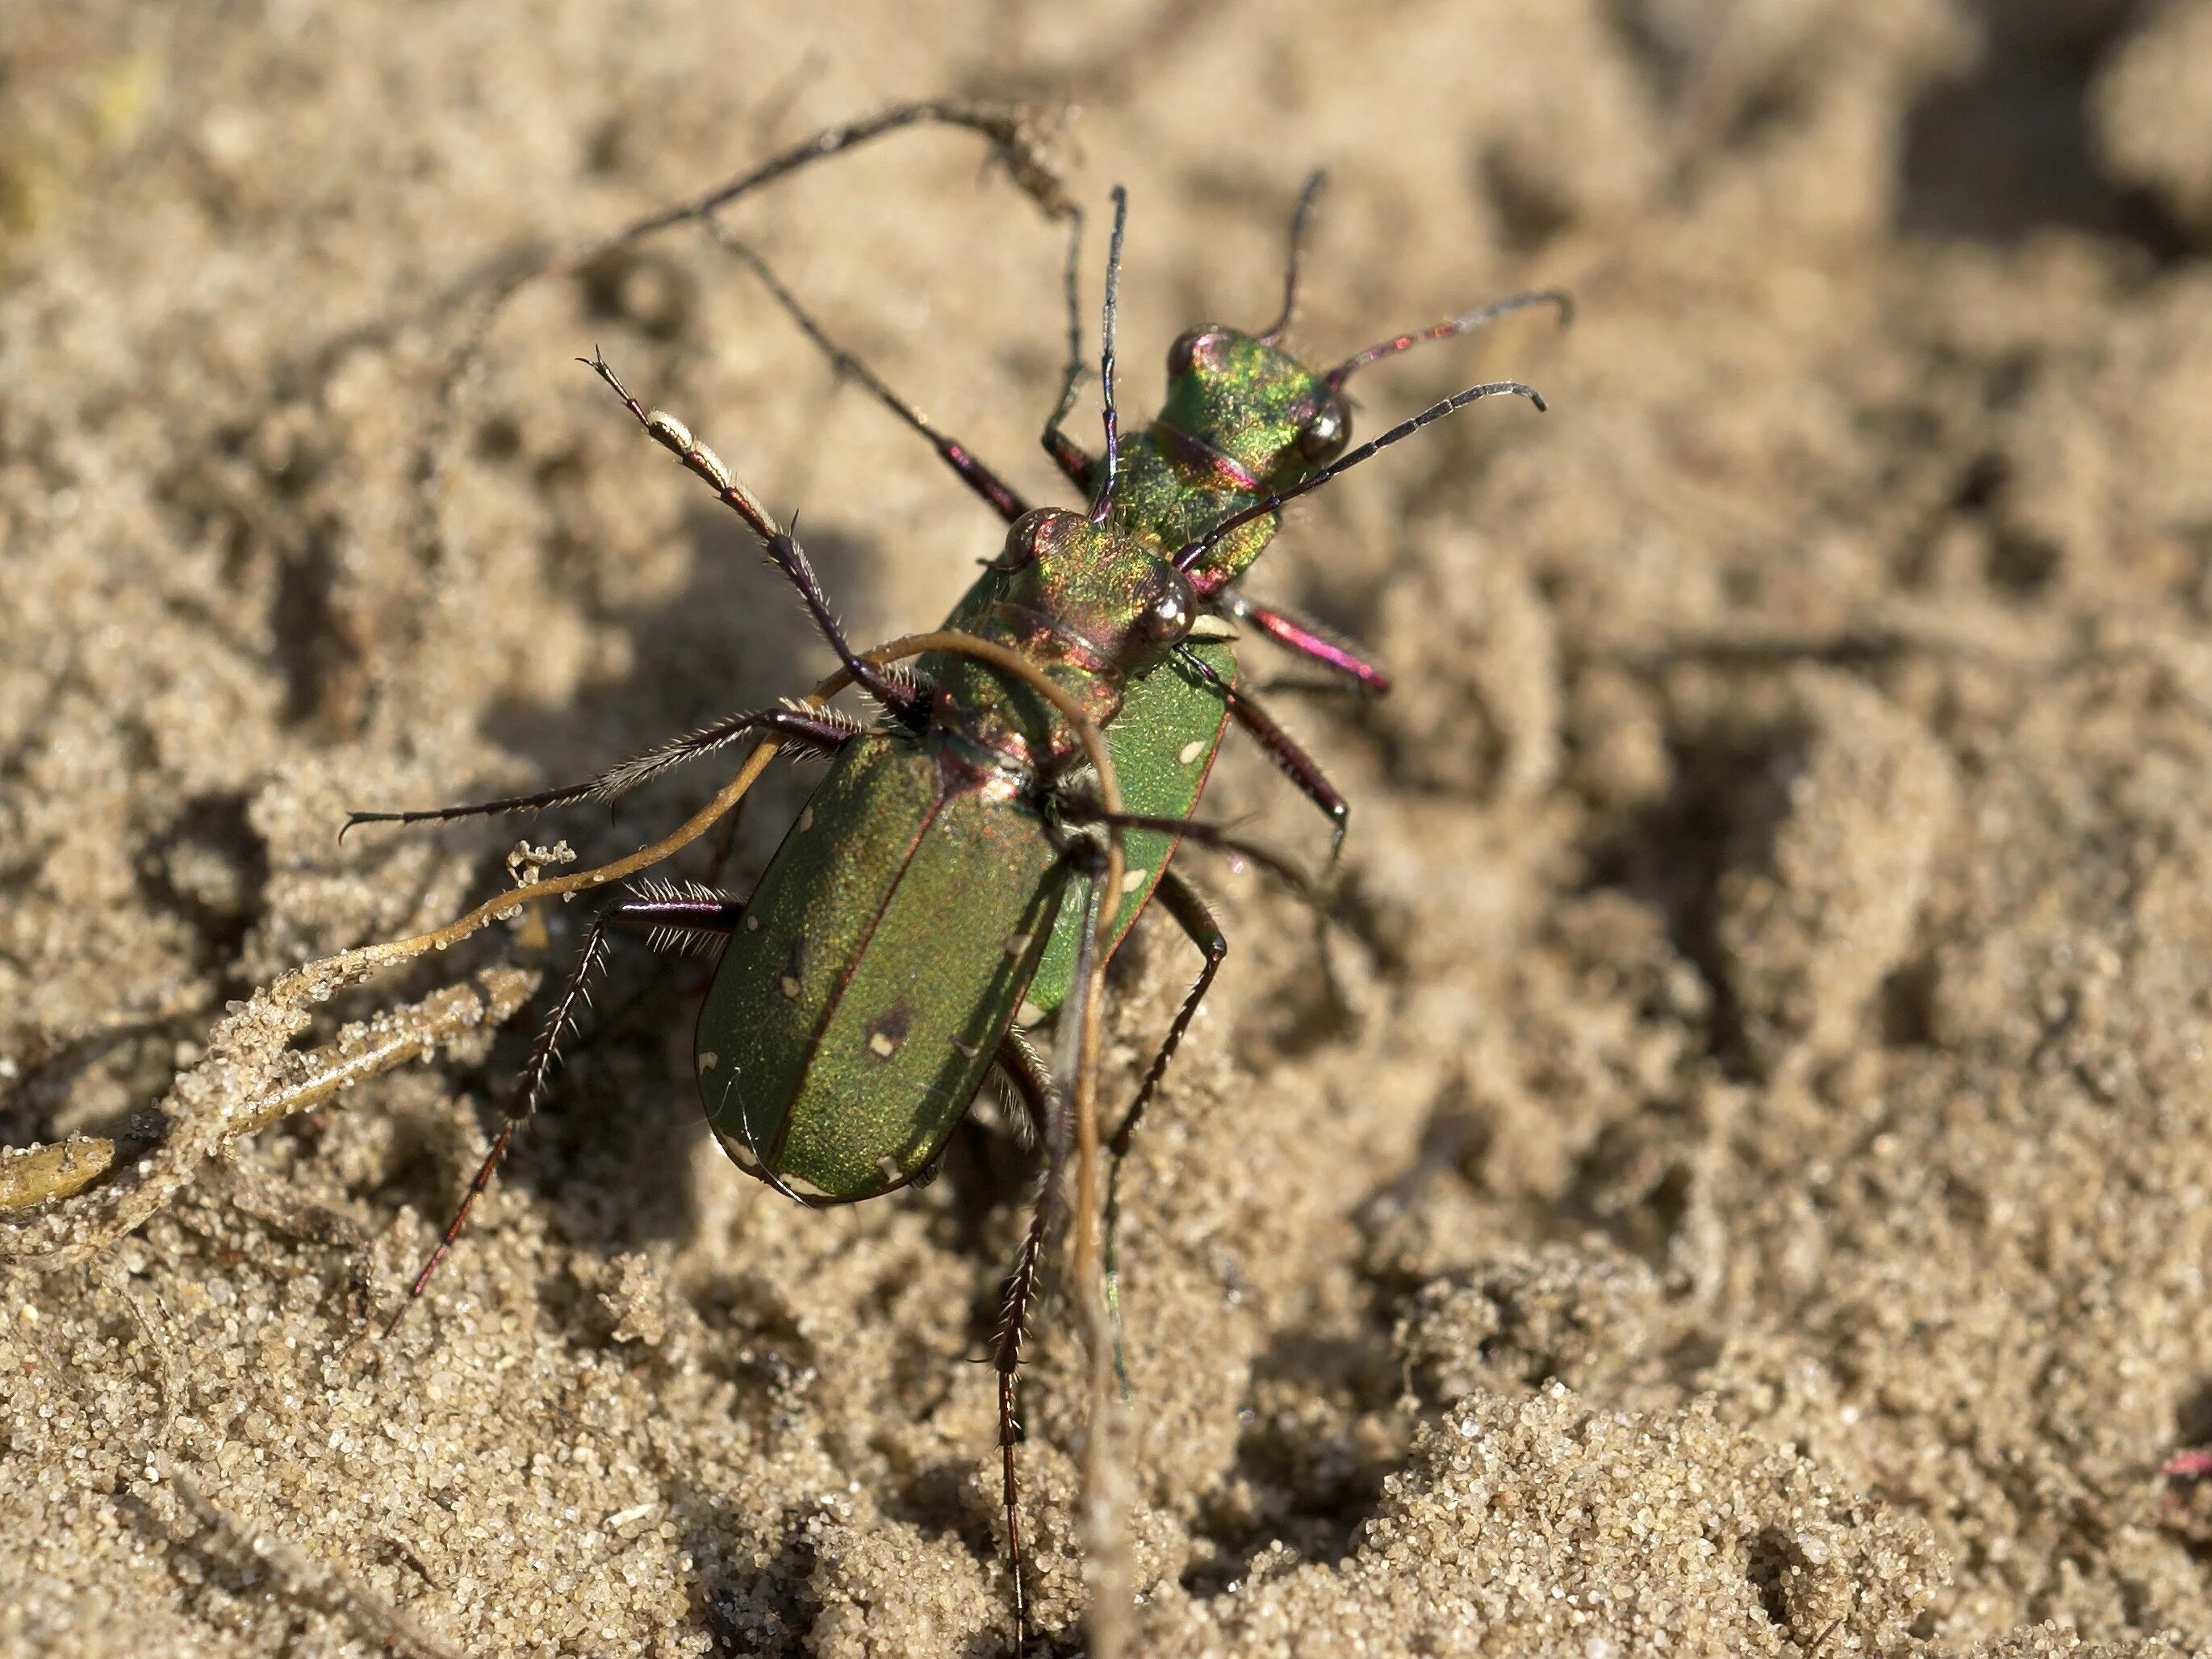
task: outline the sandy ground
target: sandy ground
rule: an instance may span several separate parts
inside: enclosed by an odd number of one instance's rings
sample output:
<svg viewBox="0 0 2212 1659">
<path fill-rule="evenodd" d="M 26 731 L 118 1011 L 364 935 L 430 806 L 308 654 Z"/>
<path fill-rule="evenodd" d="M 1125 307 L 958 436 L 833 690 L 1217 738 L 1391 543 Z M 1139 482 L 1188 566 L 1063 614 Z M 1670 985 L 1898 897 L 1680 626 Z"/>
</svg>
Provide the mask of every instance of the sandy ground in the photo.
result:
<svg viewBox="0 0 2212 1659">
<path fill-rule="evenodd" d="M 201 1056 L 228 1003 L 307 958 L 441 921 L 500 885 L 516 824 L 332 839 L 344 811 L 561 781 L 700 720 L 810 684 L 828 659 L 741 538 L 570 359 L 599 343 L 648 398 L 680 411 L 805 532 L 855 632 L 880 638 L 939 617 L 996 532 L 957 483 L 815 359 L 730 258 L 689 231 L 520 295 L 448 422 L 435 412 L 472 277 L 702 188 L 826 121 L 927 93 L 1070 100 L 1069 187 L 1091 208 L 1128 185 L 1127 402 L 1142 410 L 1182 325 L 1268 316 L 1299 178 L 1331 168 L 1297 342 L 1322 359 L 1519 286 L 1569 283 L 1583 310 L 1564 337 L 1531 319 L 1365 376 L 1365 429 L 1476 375 L 1516 372 L 1555 406 L 1478 408 L 1303 507 L 1254 581 L 1372 644 L 1398 678 L 1385 702 L 1283 702 L 1354 805 L 1334 1013 L 1304 916 L 1267 886 L 1194 855 L 1234 949 L 1130 1172 L 1125 1255 L 1137 1466 L 1135 1629 L 1145 1653 L 2128 1653 L 2206 1650 L 2212 1522 L 2160 1467 L 2212 1435 L 2212 1091 L 2203 1054 L 2212 903 L 2212 4 L 2081 0 L 1445 0 L 1396 5 L 836 6 L 821 22 L 705 3 L 138 7 L 17 3 L 0 24 L 0 1143 L 127 1127 Z M 1024 1155 L 979 1125 L 928 1190 L 834 1214 L 805 1213 L 735 1172 L 706 1138 L 687 1073 L 698 972 L 623 956 L 571 1067 L 419 1316 L 370 1341 L 480 1156 L 529 1021 L 246 1142 L 93 1263 L 0 1272 L 0 1652 L 71 1654 L 1000 1654 L 1007 1642 L 986 1340 L 1027 1188 Z M 1059 495 L 1033 441 L 1060 357 L 1060 238 L 960 134 L 917 133 L 794 180 L 732 217 L 878 365 L 1042 500 Z M 1082 1360 L 1062 1317 L 1036 1344 L 1025 1464 L 1041 1623 L 1054 1651 L 1082 1643 L 1073 1500 Z M 1192 967 L 1162 927 L 1118 965 L 1111 1090 L 1118 1098 Z M 640 844 L 712 791 L 707 776 L 526 829 L 600 858 Z M 1218 772 L 1214 810 L 1312 856 L 1322 824 L 1243 749 Z M 532 951 L 526 929 L 340 995 L 304 1036 Z M 757 871 L 805 787 L 791 773 L 748 803 L 731 867 Z"/>
</svg>

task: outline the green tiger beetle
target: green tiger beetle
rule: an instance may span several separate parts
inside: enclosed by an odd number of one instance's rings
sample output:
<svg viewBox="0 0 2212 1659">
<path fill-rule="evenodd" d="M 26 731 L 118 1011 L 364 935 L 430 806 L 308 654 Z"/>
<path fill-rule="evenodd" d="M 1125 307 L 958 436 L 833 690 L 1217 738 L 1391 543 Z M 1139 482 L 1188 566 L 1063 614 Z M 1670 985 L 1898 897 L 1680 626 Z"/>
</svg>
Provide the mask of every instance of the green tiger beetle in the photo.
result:
<svg viewBox="0 0 2212 1659">
<path fill-rule="evenodd" d="M 1241 684 L 1231 643 L 1241 623 L 1370 696 L 1388 691 L 1387 674 L 1310 621 L 1249 599 L 1235 586 L 1267 548 L 1280 520 L 1273 510 L 1251 511 L 1265 496 L 1313 478 L 1345 453 L 1352 428 L 1346 384 L 1360 369 L 1419 344 L 1456 337 L 1514 312 L 1549 305 L 1565 325 L 1572 301 L 1560 290 L 1528 291 L 1372 345 L 1326 370 L 1309 367 L 1281 345 L 1296 313 L 1304 236 L 1324 176 L 1308 177 L 1291 219 L 1279 314 L 1260 333 L 1212 324 L 1186 331 L 1169 348 L 1164 404 L 1149 426 L 1124 446 L 1112 521 L 1157 556 L 1176 558 L 1204 613 L 1167 665 L 1130 683 L 1107 738 L 1129 811 L 1174 825 L 1191 819 L 1232 717 L 1332 823 L 1332 862 L 1346 830 L 1350 805 L 1308 755 Z M 1155 895 L 1204 955 L 1204 963 L 1109 1146 L 1116 1168 L 1224 957 L 1227 943 L 1197 895 L 1169 868 L 1178 839 L 1172 828 L 1128 833 L 1129 884 L 1102 939 L 1109 956 Z M 963 482 L 1010 523 L 1030 511 L 1024 499 L 967 446 L 940 429 L 859 357 L 834 341 L 754 249 L 710 219 L 716 239 L 747 264 L 803 331 L 836 366 L 929 443 Z M 1095 496 L 1103 465 L 1063 431 L 1083 374 L 1076 290 L 1080 216 L 1075 217 L 1068 267 L 1070 354 L 1061 395 L 1040 437 L 1047 453 L 1079 489 Z M 1035 1024 L 1060 1007 L 1073 981 L 1082 915 L 1073 904 L 1064 906 L 1021 1010 L 1024 1024 Z M 955 609 L 947 625 L 966 626 L 999 605 L 1006 575 L 989 565 Z M 1205 529 L 1229 514 L 1246 514 L 1234 532 L 1206 537 Z M 1475 391 L 1524 394 L 1542 410 L 1542 398 L 1516 383 L 1495 382 Z M 1109 1196 L 1108 1291 L 1114 1297 Z M 1183 562 L 1194 537 L 1208 550 Z"/>
<path fill-rule="evenodd" d="M 1219 931 L 1180 880 L 1125 858 L 1123 840 L 1142 835 L 1216 845 L 1299 881 L 1280 860 L 1211 826 L 1131 808 L 1098 727 L 1115 731 L 1132 691 L 1198 658 L 1203 580 L 1287 503 L 1396 441 L 1484 397 L 1535 392 L 1509 381 L 1468 388 L 1280 487 L 1249 495 L 1165 550 L 1123 527 L 1122 495 L 1143 475 L 1126 459 L 1115 405 L 1114 332 L 1125 202 L 1118 189 L 1108 262 L 1100 368 L 1104 441 L 1087 511 L 1026 509 L 1013 520 L 978 603 L 966 603 L 910 674 L 890 671 L 850 647 L 799 543 L 681 422 L 634 398 L 602 357 L 586 360 L 641 427 L 738 514 L 793 588 L 849 679 L 881 712 L 874 726 L 799 702 L 738 714 L 635 757 L 580 785 L 424 811 L 355 813 L 348 823 L 417 823 L 608 799 L 672 768 L 753 736 L 828 758 L 831 765 L 747 899 L 670 880 L 647 884 L 596 917 L 509 1099 L 507 1120 L 392 1325 L 418 1299 L 490 1181 L 517 1127 L 535 1111 L 611 932 L 641 932 L 655 949 L 720 953 L 694 1039 L 699 1087 L 715 1139 L 737 1165 L 803 1205 L 837 1206 L 881 1195 L 927 1176 L 993 1070 L 1005 1076 L 1046 1154 L 1033 1215 L 1007 1281 L 992 1357 L 997 1375 L 1004 1509 L 1018 1632 L 1029 1628 L 1018 1510 L 1016 1382 L 1030 1303 L 1060 1211 L 1070 1117 L 1048 1067 L 1015 1024 L 1062 915 L 1075 913 L 1074 951 L 1060 997 L 1077 1016 L 1110 943 L 1106 893 L 1163 888 L 1170 910 L 1218 963 Z M 1152 1088 L 1189 1018 L 1187 1002 L 1146 1076 Z M 1223 705 L 1234 662 L 1196 673 Z M 1092 1068 L 1096 1053 L 1063 1043 Z"/>
</svg>

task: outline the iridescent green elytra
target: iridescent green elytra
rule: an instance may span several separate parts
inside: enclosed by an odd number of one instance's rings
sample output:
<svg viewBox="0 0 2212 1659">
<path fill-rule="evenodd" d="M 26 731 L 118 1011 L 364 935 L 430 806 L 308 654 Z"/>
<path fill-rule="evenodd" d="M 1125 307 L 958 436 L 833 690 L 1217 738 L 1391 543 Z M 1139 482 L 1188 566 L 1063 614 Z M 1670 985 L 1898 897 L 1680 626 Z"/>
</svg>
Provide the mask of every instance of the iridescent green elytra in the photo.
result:
<svg viewBox="0 0 2212 1659">
<path fill-rule="evenodd" d="M 1190 819 L 1210 774 L 1230 713 L 1223 687 L 1234 689 L 1238 667 L 1228 638 L 1194 638 L 1186 648 L 1217 677 L 1211 684 L 1173 661 L 1135 680 L 1126 690 L 1120 711 L 1105 732 L 1127 812 L 1147 818 L 1183 823 Z M 1179 844 L 1180 836 L 1150 829 L 1129 829 L 1124 835 L 1127 870 L 1120 903 L 1101 924 L 1100 946 L 1109 957 L 1152 897 Z M 1046 951 L 1030 984 L 1022 1012 L 1025 1023 L 1035 1023 L 1061 1007 L 1072 986 L 1082 921 L 1079 906 L 1066 905 L 1056 918 Z M 1200 629 L 1212 619 L 1201 617 Z"/>
<path fill-rule="evenodd" d="M 702 1098 L 719 1142 L 742 1167 L 808 1202 L 855 1202 L 903 1185 L 929 1167 L 995 1062 L 1050 933 L 1062 902 L 1081 849 L 1066 832 L 1084 810 L 1054 792 L 1083 757 L 1066 727 L 1035 692 L 970 659 L 933 652 L 916 665 L 934 691 L 921 724 L 863 732 L 845 742 L 748 900 L 701 1012 L 695 1049 Z M 966 631 L 1015 648 L 1072 695 L 1097 725 L 1114 718 L 1126 684 L 1151 671 L 1186 637 L 1196 612 L 1187 578 L 1122 533 L 1069 512 L 1029 514 L 1011 529 L 1000 564 L 1009 566 L 991 603 L 963 621 Z"/>
<path fill-rule="evenodd" d="M 927 1172 L 993 1066 L 1004 1069 L 1046 1150 L 1044 1182 L 1007 1290 L 994 1352 L 1007 1537 L 1018 1642 L 1027 1632 L 1015 1479 L 1015 1388 L 1027 1307 L 1057 1215 L 1069 1104 L 1080 1113 L 1096 1052 L 1079 1044 L 1074 1091 L 1060 1098 L 1043 1063 L 1010 1028 L 1073 876 L 1115 872 L 1112 769 L 1097 730 L 1117 713 L 1123 687 L 1184 645 L 1198 614 L 1189 578 L 1110 525 L 1115 444 L 1110 392 L 1104 411 L 1109 458 L 1091 514 L 1042 509 L 1012 525 L 995 566 L 1002 580 L 967 629 L 921 636 L 911 678 L 852 649 L 800 545 L 678 419 L 639 404 L 602 358 L 590 363 L 644 428 L 753 529 L 856 685 L 882 710 L 872 730 L 827 712 L 817 696 L 737 714 L 635 758 L 586 784 L 424 812 L 356 814 L 350 822 L 448 818 L 613 796 L 670 766 L 761 733 L 835 757 L 748 900 L 665 880 L 643 884 L 596 918 L 510 1100 L 507 1121 L 409 1297 L 417 1297 L 487 1185 L 516 1127 L 533 1110 L 612 927 L 641 928 L 664 951 L 705 945 L 722 953 L 694 1038 L 698 1081 L 716 1139 L 738 1165 L 803 1203 L 843 1204 L 887 1193 Z M 1098 766 L 1100 805 L 1068 784 L 1085 764 Z M 724 788 L 698 828 L 735 801 L 746 771 Z M 1110 343 L 1121 202 L 1105 311 Z M 1089 825 L 1109 836 L 1106 853 L 1070 829 Z"/>
<path fill-rule="evenodd" d="M 1321 179 L 1310 178 L 1293 222 L 1282 314 L 1262 333 L 1212 325 L 1186 331 L 1169 348 L 1164 403 L 1149 427 L 1122 442 L 1111 507 L 1113 523 L 1158 557 L 1202 543 L 1200 557 L 1183 568 L 1206 609 L 1188 647 L 1131 682 L 1106 740 L 1130 812 L 1168 824 L 1188 824 L 1199 802 L 1229 720 L 1234 716 L 1332 821 L 1340 844 L 1349 808 L 1317 767 L 1239 684 L 1233 623 L 1249 623 L 1282 645 L 1376 693 L 1388 690 L 1387 676 L 1350 650 L 1291 616 L 1248 601 L 1232 587 L 1273 540 L 1279 514 L 1261 511 L 1216 541 L 1213 528 L 1273 495 L 1313 481 L 1346 453 L 1352 423 L 1344 384 L 1359 368 L 1427 340 L 1445 338 L 1513 310 L 1547 302 L 1568 313 L 1566 296 L 1552 291 L 1528 293 L 1373 346 L 1328 370 L 1315 370 L 1279 344 L 1295 309 L 1303 228 Z M 748 264 L 805 333 L 847 374 L 927 439 L 966 483 L 1011 522 L 1026 509 L 1019 496 L 963 444 L 944 434 L 857 357 L 834 343 L 751 247 L 724 234 L 723 243 Z M 1164 830 L 1130 830 L 1125 840 L 1130 870 L 1124 893 L 1101 929 L 1101 946 L 1110 955 L 1158 890 L 1182 836 Z M 1042 1019 L 1061 1006 L 1072 985 L 1082 920 L 1079 906 L 1064 904 L 1021 1012 L 1025 1024 Z M 1226 948 L 1193 895 L 1172 906 L 1208 960 L 1139 1097 L 1140 1110 Z M 1060 430 L 1079 380 L 1079 362 L 1071 361 L 1060 403 L 1042 434 L 1047 453 L 1088 498 L 1097 495 L 1103 467 Z M 987 568 L 948 618 L 957 628 L 987 612 L 999 593 L 1000 573 Z M 1517 392 L 1542 404 L 1528 388 L 1498 382 L 1491 390 Z M 1071 246 L 1071 316 L 1075 264 Z"/>
<path fill-rule="evenodd" d="M 1037 962 L 1066 883 L 1066 863 L 1042 816 L 1014 782 L 971 770 L 957 737 L 875 732 L 849 742 L 806 805 L 752 895 L 700 1012 L 695 1048 L 701 1091 L 716 1139 L 741 1167 L 811 1201 L 848 1201 L 872 1196 L 910 1181 L 929 1164 L 980 1089 Z"/>
</svg>

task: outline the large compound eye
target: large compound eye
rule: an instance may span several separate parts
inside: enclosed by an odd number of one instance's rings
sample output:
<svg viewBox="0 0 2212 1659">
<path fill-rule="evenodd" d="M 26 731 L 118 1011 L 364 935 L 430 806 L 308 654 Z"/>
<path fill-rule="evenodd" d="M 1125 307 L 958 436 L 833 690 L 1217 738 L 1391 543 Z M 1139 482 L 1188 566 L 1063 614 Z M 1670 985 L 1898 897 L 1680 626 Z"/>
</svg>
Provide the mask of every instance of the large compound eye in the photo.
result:
<svg viewBox="0 0 2212 1659">
<path fill-rule="evenodd" d="M 1350 414 L 1340 399 L 1333 397 L 1324 403 L 1296 435 L 1295 445 L 1301 459 L 1316 467 L 1334 459 L 1343 450 L 1350 433 Z"/>
<path fill-rule="evenodd" d="M 1054 509 L 1041 508 L 1028 512 L 1010 526 L 1000 558 L 991 562 L 991 568 L 1006 574 L 1017 572 L 1032 564 L 1056 539 L 1060 520 L 1066 515 Z"/>
<path fill-rule="evenodd" d="M 1185 574 L 1171 567 L 1164 567 L 1162 580 L 1144 613 L 1141 625 L 1146 639 L 1157 647 L 1179 644 L 1188 635 L 1195 621 L 1197 611 L 1195 597 Z"/>
<path fill-rule="evenodd" d="M 1203 327 L 1187 331 L 1172 343 L 1167 354 L 1166 365 L 1170 378 L 1182 378 L 1198 367 L 1212 368 L 1218 365 L 1223 335 L 1218 328 Z"/>
</svg>

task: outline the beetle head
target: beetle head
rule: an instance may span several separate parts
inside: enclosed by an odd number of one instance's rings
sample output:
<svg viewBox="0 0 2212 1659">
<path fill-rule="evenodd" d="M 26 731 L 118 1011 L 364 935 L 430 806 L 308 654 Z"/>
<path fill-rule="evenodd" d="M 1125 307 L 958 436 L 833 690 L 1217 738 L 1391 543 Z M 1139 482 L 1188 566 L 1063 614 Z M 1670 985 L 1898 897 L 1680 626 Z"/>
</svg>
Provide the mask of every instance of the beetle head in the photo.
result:
<svg viewBox="0 0 2212 1659">
<path fill-rule="evenodd" d="M 1136 538 L 1108 526 L 1095 525 L 1079 513 L 1048 508 L 1030 512 L 1011 527 L 997 568 L 1006 573 L 1006 601 L 1029 612 L 1053 618 L 1123 672 L 1145 665 L 1187 637 L 1200 611 L 1189 578 Z"/>
<path fill-rule="evenodd" d="M 1277 345 L 1230 326 L 1211 325 L 1188 331 L 1173 342 L 1167 355 L 1167 392 L 1158 425 L 1181 440 L 1199 440 L 1261 487 L 1289 483 L 1343 453 L 1352 425 L 1348 402 L 1334 386 Z"/>
</svg>

